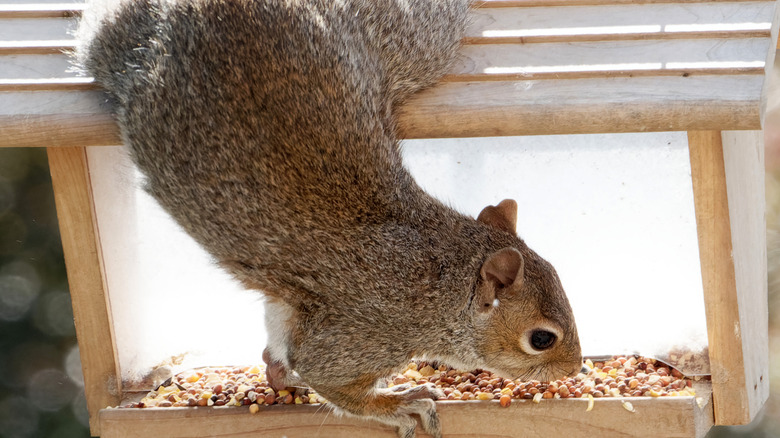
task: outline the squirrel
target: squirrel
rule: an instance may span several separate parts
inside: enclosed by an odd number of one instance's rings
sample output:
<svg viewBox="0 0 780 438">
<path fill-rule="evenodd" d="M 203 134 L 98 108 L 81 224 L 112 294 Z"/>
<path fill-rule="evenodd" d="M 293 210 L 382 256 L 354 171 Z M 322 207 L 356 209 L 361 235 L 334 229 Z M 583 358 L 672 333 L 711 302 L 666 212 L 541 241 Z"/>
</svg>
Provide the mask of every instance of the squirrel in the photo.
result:
<svg viewBox="0 0 780 438">
<path fill-rule="evenodd" d="M 443 394 L 432 384 L 383 388 L 377 383 L 415 358 L 442 362 L 461 369 L 486 369 L 508 378 L 551 380 L 578 373 L 583 361 L 573 312 L 554 268 L 516 236 L 517 203 L 509 199 L 485 208 L 476 219 L 457 212 L 423 191 L 403 166 L 396 133 L 396 109 L 411 94 L 435 83 L 454 62 L 468 19 L 470 0 L 123 0 L 100 12 L 85 11 L 77 60 L 112 97 L 123 140 L 145 178 L 145 188 L 228 273 L 266 297 L 268 378 L 276 387 L 305 382 L 339 411 L 394 426 L 401 437 L 414 437 L 419 415 L 423 429 L 434 437 L 442 437 L 434 401 Z"/>
</svg>

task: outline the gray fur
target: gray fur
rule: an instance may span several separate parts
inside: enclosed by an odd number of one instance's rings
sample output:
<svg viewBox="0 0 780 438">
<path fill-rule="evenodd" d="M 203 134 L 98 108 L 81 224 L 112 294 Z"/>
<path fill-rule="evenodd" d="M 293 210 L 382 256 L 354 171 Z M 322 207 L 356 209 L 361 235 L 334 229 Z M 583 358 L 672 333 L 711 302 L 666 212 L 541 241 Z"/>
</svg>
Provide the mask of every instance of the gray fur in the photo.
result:
<svg viewBox="0 0 780 438">
<path fill-rule="evenodd" d="M 395 107 L 412 93 L 435 82 L 453 61 L 466 24 L 468 0 L 126 0 L 86 21 L 80 60 L 116 100 L 117 117 L 133 158 L 147 179 L 147 190 L 222 266 L 249 287 L 267 295 L 269 303 L 291 309 L 278 341 L 286 344 L 270 351 L 281 376 L 287 366 L 341 410 L 396 426 L 401 436 L 414 436 L 411 414 L 422 415 L 426 431 L 440 437 L 440 427 L 431 400 L 439 395 L 435 390 L 414 388 L 397 391 L 378 389 L 375 383 L 415 357 L 438 359 L 459 367 L 488 369 L 513 377 L 557 378 L 580 369 L 580 348 L 572 312 L 554 269 L 515 236 L 513 218 L 509 227 L 460 215 L 423 192 L 402 165 L 396 137 Z M 481 266 L 491 256 L 507 246 L 522 254 L 519 279 L 504 289 Z M 538 355 L 520 349 L 518 339 L 538 324 L 555 327 L 563 334 L 554 348 Z M 500 300 L 497 308 L 479 309 L 474 296 L 487 294 Z"/>
</svg>

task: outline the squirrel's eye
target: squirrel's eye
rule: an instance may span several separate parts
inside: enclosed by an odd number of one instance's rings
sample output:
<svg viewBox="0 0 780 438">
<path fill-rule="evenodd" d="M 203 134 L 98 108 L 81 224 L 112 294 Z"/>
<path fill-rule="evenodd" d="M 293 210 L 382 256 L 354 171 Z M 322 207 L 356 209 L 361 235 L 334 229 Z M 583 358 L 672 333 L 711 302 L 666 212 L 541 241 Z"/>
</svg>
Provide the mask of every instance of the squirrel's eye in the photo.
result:
<svg viewBox="0 0 780 438">
<path fill-rule="evenodd" d="M 549 331 L 543 330 L 534 330 L 530 336 L 530 343 L 533 348 L 540 351 L 548 349 L 553 346 L 558 337 L 555 334 Z"/>
</svg>

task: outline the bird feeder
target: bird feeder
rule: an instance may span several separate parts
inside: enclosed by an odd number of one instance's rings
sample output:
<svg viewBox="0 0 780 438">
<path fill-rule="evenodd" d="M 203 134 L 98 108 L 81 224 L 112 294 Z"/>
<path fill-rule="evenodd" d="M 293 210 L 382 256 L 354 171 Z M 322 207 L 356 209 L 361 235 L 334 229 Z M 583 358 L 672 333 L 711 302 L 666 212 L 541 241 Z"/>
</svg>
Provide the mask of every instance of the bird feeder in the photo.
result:
<svg viewBox="0 0 780 438">
<path fill-rule="evenodd" d="M 684 143 L 690 175 L 683 189 L 691 192 L 699 285 L 706 323 L 708 372 L 696 396 L 632 398 L 633 413 L 616 398 L 597 399 L 589 411 L 583 398 L 514 403 L 504 410 L 494 402 L 439 402 L 438 407 L 444 435 L 478 435 L 488 430 L 494 436 L 516 436 L 519 430 L 531 430 L 540 435 L 605 433 L 624 436 L 703 436 L 712 425 L 748 424 L 762 407 L 769 394 L 767 282 L 762 118 L 766 104 L 768 80 L 776 49 L 778 21 L 776 1 L 712 0 L 485 0 L 476 2 L 458 62 L 439 84 L 414 96 L 400 109 L 400 135 L 407 139 L 453 139 L 482 137 L 579 136 L 610 134 L 670 135 Z M 246 407 L 117 409 L 140 388 L 124 383 L 117 333 L 118 290 L 137 283 L 133 273 L 143 246 L 128 214 L 143 215 L 124 195 L 115 195 L 127 182 L 118 176 L 120 135 L 104 94 L 91 79 L 72 73 L 64 51 L 75 47 L 70 31 L 85 5 L 78 3 L 31 3 L 23 0 L 0 1 L 0 147 L 47 147 L 80 351 L 92 434 L 106 437 L 185 436 L 348 436 L 371 433 L 377 436 L 395 436 L 391 428 L 358 419 L 328 416 L 317 406 L 272 406 L 253 416 Z M 649 152 L 648 161 L 665 159 Z M 581 163 L 575 152 L 571 162 Z"/>
</svg>

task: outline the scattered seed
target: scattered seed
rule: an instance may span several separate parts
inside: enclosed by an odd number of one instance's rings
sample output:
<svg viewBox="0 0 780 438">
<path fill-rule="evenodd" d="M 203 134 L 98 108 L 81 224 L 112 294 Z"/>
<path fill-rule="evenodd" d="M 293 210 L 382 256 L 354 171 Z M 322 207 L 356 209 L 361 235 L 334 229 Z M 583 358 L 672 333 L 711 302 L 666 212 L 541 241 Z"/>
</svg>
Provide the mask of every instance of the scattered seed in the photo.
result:
<svg viewBox="0 0 780 438">
<path fill-rule="evenodd" d="M 387 386 L 406 384 L 412 387 L 429 382 L 444 392 L 444 400 L 489 400 L 498 399 L 501 406 L 507 407 L 513 399 L 530 399 L 537 403 L 543 399 L 588 397 L 588 412 L 593 408 L 593 399 L 598 397 L 675 396 L 696 396 L 691 379 L 685 377 L 678 371 L 652 359 L 638 356 L 619 356 L 606 361 L 584 360 L 584 370 L 576 376 L 548 382 L 530 381 L 515 381 L 501 378 L 483 370 L 462 371 L 440 364 L 410 362 L 403 371 L 388 378 Z M 250 410 L 256 410 L 252 406 L 276 404 L 315 404 L 328 402 L 312 390 L 304 388 L 288 388 L 275 392 L 267 383 L 264 366 L 255 365 L 251 367 L 203 368 L 183 372 L 149 393 L 139 402 L 127 405 L 134 408 L 180 406 L 233 406 L 250 405 Z M 623 407 L 629 410 L 630 402 L 624 401 Z"/>
</svg>

